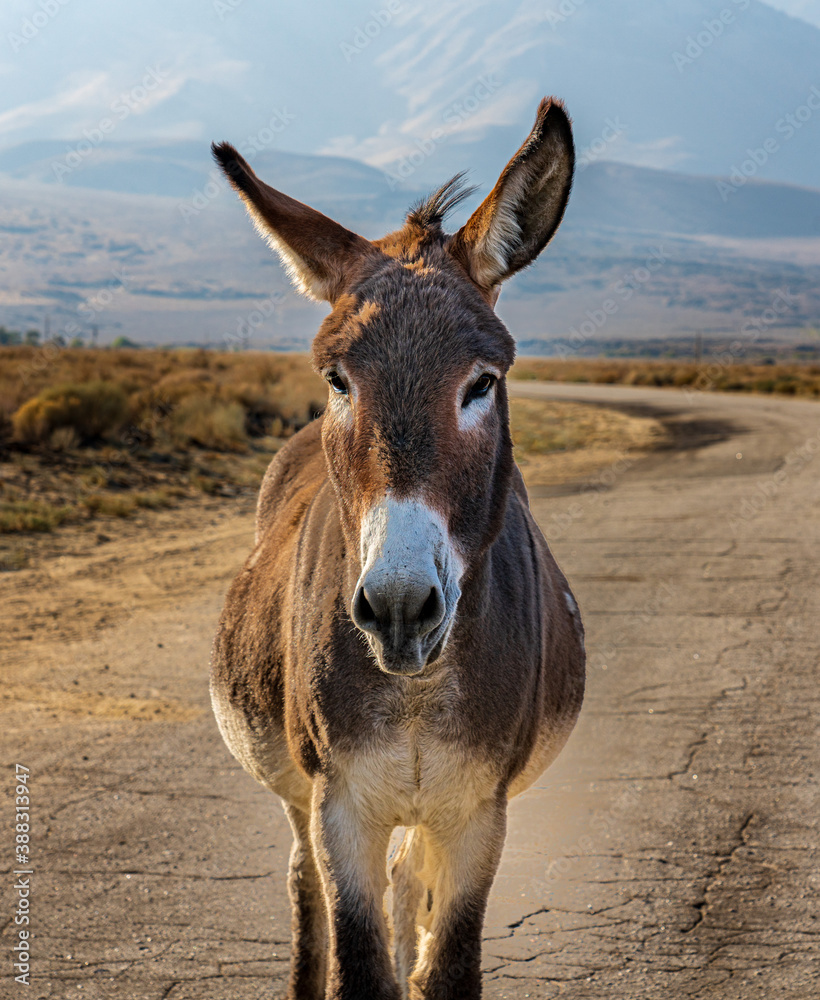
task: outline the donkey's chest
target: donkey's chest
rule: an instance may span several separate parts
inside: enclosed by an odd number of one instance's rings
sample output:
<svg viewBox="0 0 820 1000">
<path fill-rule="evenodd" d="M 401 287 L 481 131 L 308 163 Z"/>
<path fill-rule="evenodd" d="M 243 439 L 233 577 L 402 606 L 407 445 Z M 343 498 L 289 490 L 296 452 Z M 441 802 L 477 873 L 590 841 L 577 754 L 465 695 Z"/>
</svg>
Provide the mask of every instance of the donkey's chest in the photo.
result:
<svg viewBox="0 0 820 1000">
<path fill-rule="evenodd" d="M 448 817 L 471 814 L 482 800 L 492 796 L 498 785 L 498 779 L 486 762 L 466 759 L 445 744 L 420 746 L 410 738 L 407 743 L 365 752 L 344 763 L 346 784 L 352 794 L 373 817 L 393 825 L 437 824 Z"/>
<path fill-rule="evenodd" d="M 442 712 L 432 711 L 414 716 L 408 713 L 376 720 L 371 739 L 340 761 L 345 781 L 351 792 L 375 816 L 398 825 L 432 824 L 451 815 L 472 812 L 479 802 L 493 795 L 499 784 L 498 762 L 454 739 L 451 723 Z"/>
</svg>

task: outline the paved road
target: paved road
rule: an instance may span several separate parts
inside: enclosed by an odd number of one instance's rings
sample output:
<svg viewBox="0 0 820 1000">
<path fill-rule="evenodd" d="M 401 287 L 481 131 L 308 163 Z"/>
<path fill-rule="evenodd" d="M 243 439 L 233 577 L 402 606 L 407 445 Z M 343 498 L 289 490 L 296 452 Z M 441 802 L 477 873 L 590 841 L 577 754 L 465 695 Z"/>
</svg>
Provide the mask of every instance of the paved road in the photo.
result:
<svg viewBox="0 0 820 1000">
<path fill-rule="evenodd" d="M 519 385 L 520 394 L 597 402 L 654 414 L 670 428 L 675 447 L 647 458 L 625 456 L 585 485 L 540 490 L 532 506 L 579 598 L 588 630 L 589 690 L 581 721 L 557 765 L 512 808 L 508 846 L 492 900 L 485 943 L 486 998 L 801 998 L 820 994 L 820 870 L 817 865 L 820 690 L 818 675 L 820 473 L 820 405 L 760 397 L 697 395 L 622 387 Z M 283 878 L 290 839 L 276 801 L 245 777 L 224 751 L 208 711 L 205 687 L 209 644 L 228 571 L 189 599 L 174 596 L 88 639 L 51 650 L 64 687 L 81 699 L 111 668 L 143 706 L 157 700 L 160 722 L 117 720 L 104 710 L 68 716 L 21 704 L 4 712 L 5 740 L 32 769 L 36 849 L 32 907 L 34 986 L 14 988 L 8 963 L 0 971 L 2 997 L 110 1000 L 246 1000 L 279 995 L 286 968 L 288 925 Z M 198 559 L 213 545 L 238 561 L 250 542 L 250 511 L 197 536 Z M 5 874 L 0 925 L 10 941 L 11 879 Z M 37 671 L 21 657 L 11 675 L 32 683 Z"/>
</svg>

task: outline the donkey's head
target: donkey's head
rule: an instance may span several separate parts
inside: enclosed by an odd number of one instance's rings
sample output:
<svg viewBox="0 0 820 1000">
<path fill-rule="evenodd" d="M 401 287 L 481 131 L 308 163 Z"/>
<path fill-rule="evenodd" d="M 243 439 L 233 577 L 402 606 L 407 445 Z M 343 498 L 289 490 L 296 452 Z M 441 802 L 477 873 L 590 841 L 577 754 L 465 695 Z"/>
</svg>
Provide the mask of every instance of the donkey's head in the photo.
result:
<svg viewBox="0 0 820 1000">
<path fill-rule="evenodd" d="M 569 196 L 574 159 L 570 122 L 560 102 L 542 100 L 532 131 L 479 208 L 454 236 L 442 231 L 443 215 L 466 195 L 457 177 L 409 214 L 403 229 L 372 243 L 261 182 L 230 145 L 213 146 L 215 156 L 246 205 L 257 228 L 279 254 L 299 290 L 333 305 L 313 343 L 313 363 L 330 387 L 322 432 L 328 472 L 336 491 L 348 549 L 357 562 L 358 581 L 349 597 L 352 621 L 365 633 L 380 667 L 390 673 L 417 674 L 441 654 L 450 633 L 463 586 L 501 529 L 513 466 L 505 377 L 514 357 L 514 342 L 493 310 L 502 281 L 534 260 L 558 228 Z"/>
</svg>

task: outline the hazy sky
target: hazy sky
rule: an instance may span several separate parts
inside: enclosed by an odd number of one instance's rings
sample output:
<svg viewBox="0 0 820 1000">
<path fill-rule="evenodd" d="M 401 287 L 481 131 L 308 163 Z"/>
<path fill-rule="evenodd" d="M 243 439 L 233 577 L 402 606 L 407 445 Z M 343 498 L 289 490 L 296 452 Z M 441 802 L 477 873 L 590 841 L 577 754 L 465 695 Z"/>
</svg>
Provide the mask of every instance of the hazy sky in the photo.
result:
<svg viewBox="0 0 820 1000">
<path fill-rule="evenodd" d="M 38 139 L 62 139 L 72 147 L 88 136 L 104 142 L 228 138 L 291 151 L 335 154 L 362 160 L 382 170 L 397 170 L 407 158 L 446 140 L 448 151 L 436 157 L 438 173 L 465 165 L 458 147 L 485 140 L 510 145 L 529 126 L 538 98 L 550 91 L 568 99 L 581 149 L 604 142 L 603 156 L 655 167 L 728 174 L 745 147 L 762 141 L 820 80 L 820 31 L 820 0 L 772 0 L 767 8 L 756 0 L 520 0 L 506 5 L 493 0 L 304 0 L 299 4 L 274 4 L 264 0 L 152 0 L 127 5 L 113 0 L 3 0 L 0 16 L 0 148 Z M 815 154 L 820 115 L 760 174 L 805 184 L 814 183 L 799 164 Z M 806 20 L 796 22 L 771 12 L 774 6 Z"/>
<path fill-rule="evenodd" d="M 800 18 L 820 28 L 820 0 L 765 0 L 768 4 L 776 9 L 781 10 L 794 17 Z"/>
</svg>

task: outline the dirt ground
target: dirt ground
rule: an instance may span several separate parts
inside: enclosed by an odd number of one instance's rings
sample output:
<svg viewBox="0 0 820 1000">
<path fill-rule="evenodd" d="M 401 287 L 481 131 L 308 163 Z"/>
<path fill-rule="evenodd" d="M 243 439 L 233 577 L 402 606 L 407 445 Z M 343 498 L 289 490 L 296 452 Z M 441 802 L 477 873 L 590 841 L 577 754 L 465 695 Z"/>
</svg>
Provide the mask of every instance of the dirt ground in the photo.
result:
<svg viewBox="0 0 820 1000">
<path fill-rule="evenodd" d="M 531 491 L 533 509 L 578 595 L 588 632 L 589 690 L 581 720 L 561 758 L 537 785 L 511 807 L 509 840 L 488 913 L 484 952 L 486 998 L 811 998 L 818 994 L 820 943 L 817 797 L 820 705 L 818 674 L 820 471 L 820 405 L 811 402 L 601 386 L 521 384 L 513 389 L 522 396 L 601 403 L 664 425 L 662 450 L 606 455 L 595 468 L 539 479 Z M 149 511 L 113 526 L 61 528 L 54 557 L 0 576 L 0 653 L 3 663 L 0 732 L 5 768 L 0 846 L 2 881 L 0 996 L 38 1000 L 243 1000 L 281 995 L 286 975 L 289 929 L 284 877 L 291 838 L 278 802 L 241 772 L 221 743 L 207 703 L 209 644 L 226 587 L 251 545 L 253 500 L 241 495 L 234 501 L 204 499 L 181 510 Z M 30 768 L 32 987 L 15 984 L 8 949 L 16 939 L 12 805 L 14 763 Z"/>
</svg>

